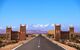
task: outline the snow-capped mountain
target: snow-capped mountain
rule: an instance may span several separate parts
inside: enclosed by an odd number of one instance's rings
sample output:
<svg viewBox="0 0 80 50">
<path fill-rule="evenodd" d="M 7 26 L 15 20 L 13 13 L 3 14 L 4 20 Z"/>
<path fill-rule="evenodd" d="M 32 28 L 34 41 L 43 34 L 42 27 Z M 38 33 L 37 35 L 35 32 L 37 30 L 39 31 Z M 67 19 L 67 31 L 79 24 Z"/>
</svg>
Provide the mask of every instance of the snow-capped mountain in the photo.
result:
<svg viewBox="0 0 80 50">
<path fill-rule="evenodd" d="M 54 28 L 54 24 L 29 24 L 31 25 L 27 25 L 26 28 L 27 33 L 47 33 L 48 30 L 53 30 Z M 61 30 L 66 31 L 70 30 L 69 29 L 69 26 L 62 26 L 61 24 Z M 73 28 L 75 28 L 75 32 L 80 32 L 80 27 L 76 26 Z M 12 27 L 13 29 L 11 30 L 18 31 L 19 30 L 19 26 L 17 27 Z M 5 33 L 6 31 L 6 29 L 0 29 L 0 33 Z"/>
<path fill-rule="evenodd" d="M 6 32 L 6 30 L 4 29 L 0 29 L 0 34 L 2 34 Z"/>
</svg>

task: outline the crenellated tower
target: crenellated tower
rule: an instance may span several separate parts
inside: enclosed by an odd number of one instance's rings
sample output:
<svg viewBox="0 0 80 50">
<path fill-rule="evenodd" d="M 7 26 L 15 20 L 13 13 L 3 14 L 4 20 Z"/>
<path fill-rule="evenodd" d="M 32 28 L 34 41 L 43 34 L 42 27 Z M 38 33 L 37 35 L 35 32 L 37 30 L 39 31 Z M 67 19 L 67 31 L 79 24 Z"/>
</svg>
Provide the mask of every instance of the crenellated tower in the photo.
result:
<svg viewBox="0 0 80 50">
<path fill-rule="evenodd" d="M 22 40 L 26 40 L 26 23 L 25 25 L 21 24 L 20 25 L 20 30 L 19 39 Z"/>
<path fill-rule="evenodd" d="M 11 41 L 11 37 L 12 27 L 10 26 L 11 27 L 6 27 L 6 40 Z"/>
<path fill-rule="evenodd" d="M 74 26 L 70 26 L 69 29 L 69 36 L 70 40 L 72 37 L 73 39 L 75 35 L 74 32 Z"/>
<path fill-rule="evenodd" d="M 55 30 L 54 39 L 57 41 L 61 40 L 60 39 L 60 38 L 61 34 L 60 36 L 61 30 L 61 25 L 59 24 L 55 24 Z"/>
</svg>

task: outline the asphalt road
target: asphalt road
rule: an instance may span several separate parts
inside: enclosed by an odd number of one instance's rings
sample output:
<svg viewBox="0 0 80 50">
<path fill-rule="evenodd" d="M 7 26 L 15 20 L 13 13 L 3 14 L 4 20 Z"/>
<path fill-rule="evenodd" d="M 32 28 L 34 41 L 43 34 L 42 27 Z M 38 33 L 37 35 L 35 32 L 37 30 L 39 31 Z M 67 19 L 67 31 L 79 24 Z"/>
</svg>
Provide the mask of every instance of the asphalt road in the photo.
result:
<svg viewBox="0 0 80 50">
<path fill-rule="evenodd" d="M 44 37 L 40 35 L 40 36 L 37 37 L 29 42 L 25 44 L 24 44 L 16 49 L 17 50 L 64 50 L 64 49 L 57 45 L 48 40 Z"/>
</svg>

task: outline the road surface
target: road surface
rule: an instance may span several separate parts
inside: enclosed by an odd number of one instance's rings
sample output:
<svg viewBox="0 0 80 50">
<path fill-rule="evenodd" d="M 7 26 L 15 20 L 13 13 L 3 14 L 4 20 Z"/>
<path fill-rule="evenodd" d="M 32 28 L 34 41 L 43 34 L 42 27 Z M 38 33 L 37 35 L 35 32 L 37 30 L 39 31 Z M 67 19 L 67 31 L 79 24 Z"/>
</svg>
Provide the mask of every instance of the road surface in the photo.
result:
<svg viewBox="0 0 80 50">
<path fill-rule="evenodd" d="M 16 50 L 66 50 L 57 45 L 48 40 L 44 37 L 40 35 L 39 36 L 35 38 L 29 42 L 25 44 L 24 44 L 21 46 L 15 49 Z"/>
</svg>

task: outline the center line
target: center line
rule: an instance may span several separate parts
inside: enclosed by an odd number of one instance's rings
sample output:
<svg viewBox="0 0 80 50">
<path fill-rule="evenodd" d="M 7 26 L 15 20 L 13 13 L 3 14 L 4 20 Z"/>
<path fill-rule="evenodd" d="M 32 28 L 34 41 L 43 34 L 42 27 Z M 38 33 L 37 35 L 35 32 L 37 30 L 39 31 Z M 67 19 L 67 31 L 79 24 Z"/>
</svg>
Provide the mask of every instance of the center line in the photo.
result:
<svg viewBox="0 0 80 50">
<path fill-rule="evenodd" d="M 40 40 L 39 38 L 38 48 L 40 48 Z"/>
<path fill-rule="evenodd" d="M 39 40 L 39 45 L 40 43 L 40 38 Z"/>
<path fill-rule="evenodd" d="M 39 48 L 40 48 L 39 44 L 38 47 Z"/>
</svg>

